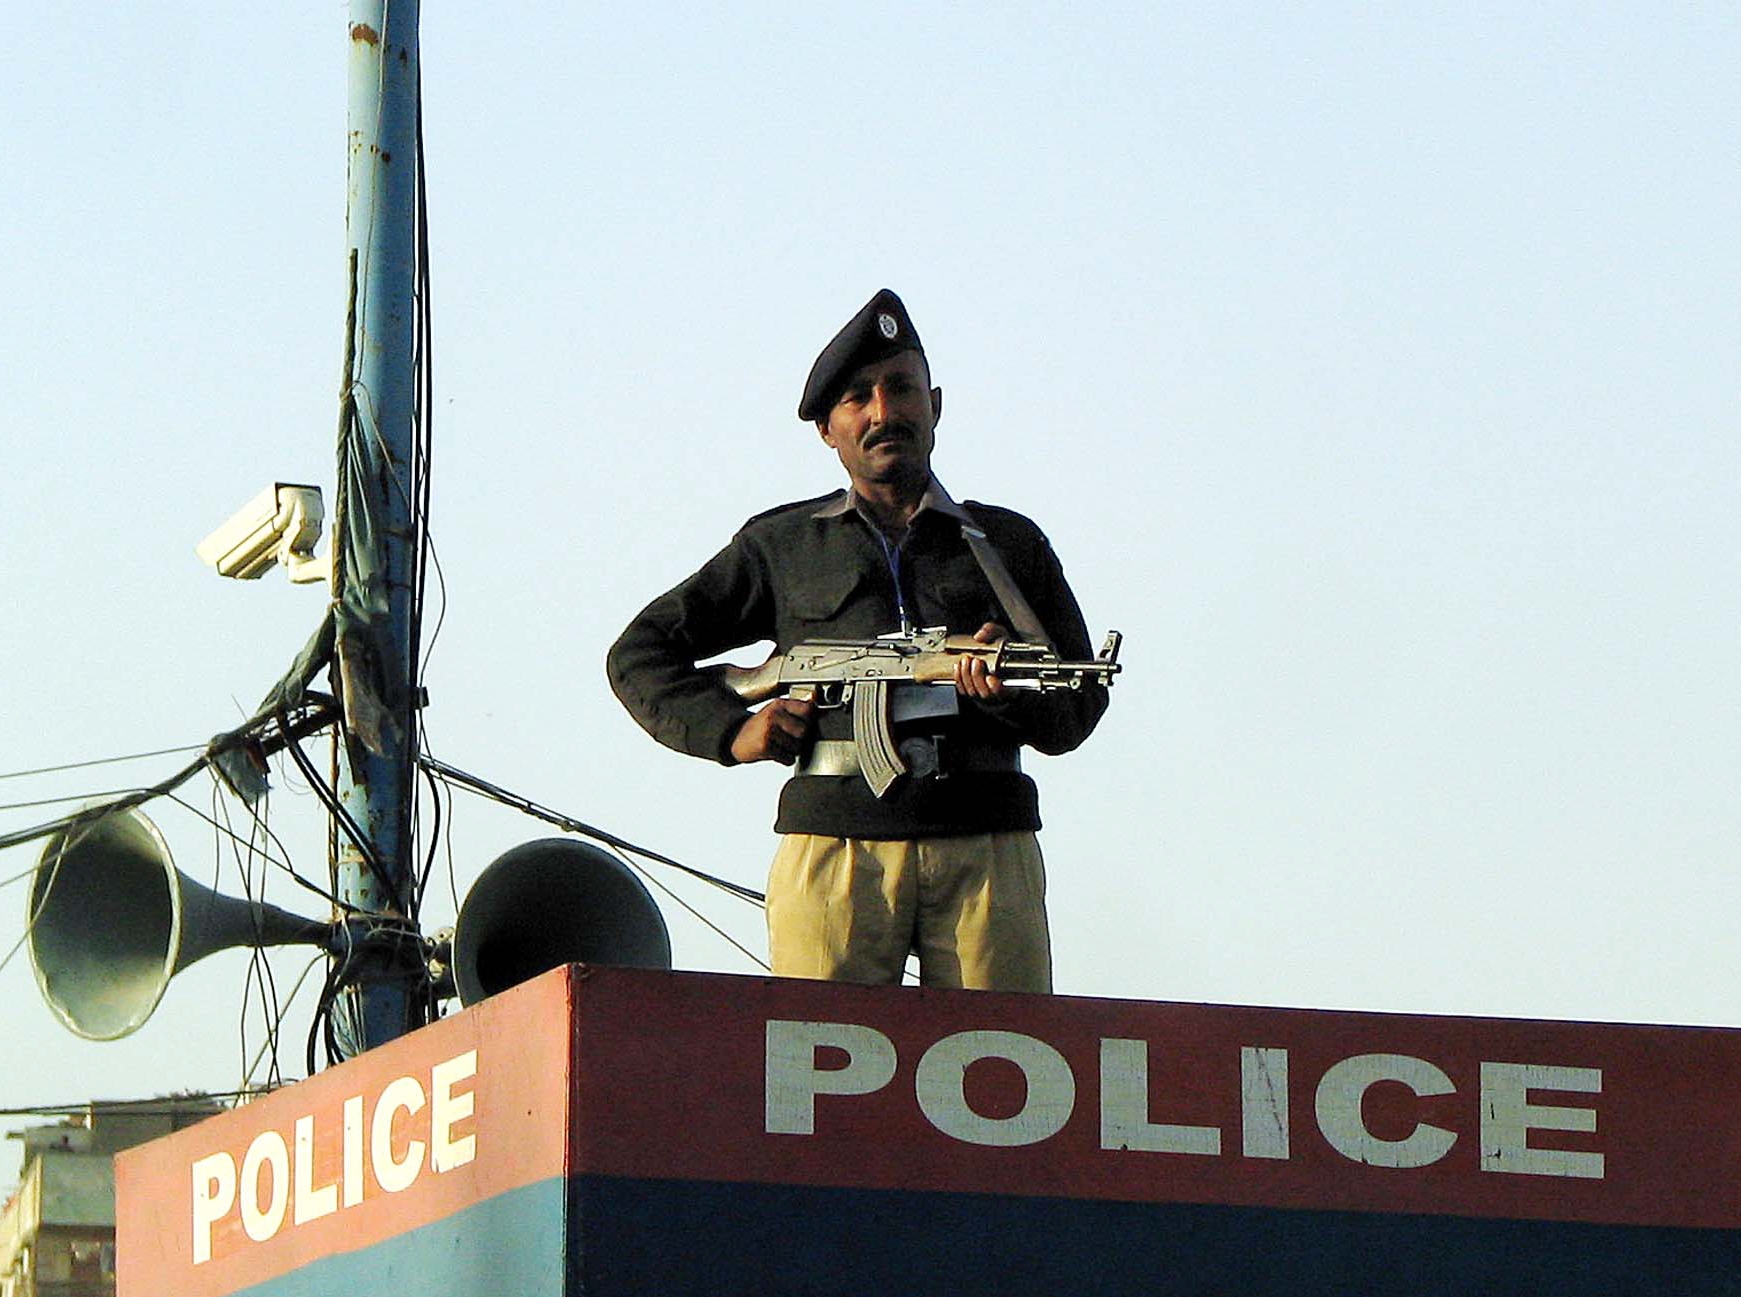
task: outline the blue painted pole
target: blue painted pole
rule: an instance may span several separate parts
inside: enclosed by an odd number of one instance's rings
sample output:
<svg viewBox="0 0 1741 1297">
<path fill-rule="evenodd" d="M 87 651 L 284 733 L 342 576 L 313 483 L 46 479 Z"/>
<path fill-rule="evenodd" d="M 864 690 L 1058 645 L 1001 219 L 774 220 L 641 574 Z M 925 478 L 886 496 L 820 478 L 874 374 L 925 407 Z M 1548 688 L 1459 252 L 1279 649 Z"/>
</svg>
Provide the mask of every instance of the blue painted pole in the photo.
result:
<svg viewBox="0 0 1741 1297">
<path fill-rule="evenodd" d="M 338 897 L 387 928 L 415 935 L 412 821 L 416 743 L 414 608 L 416 518 L 414 501 L 416 308 L 419 10 L 417 0 L 353 0 L 350 7 L 347 231 L 354 277 L 352 334 L 347 345 L 346 428 L 340 440 L 337 597 L 341 605 L 339 663 L 347 722 L 339 748 L 339 800 L 354 828 L 335 834 Z M 414 939 L 365 947 L 343 972 L 347 985 L 333 1006 L 333 1024 L 340 1054 L 349 1057 L 404 1034 L 427 1020 Z"/>
</svg>

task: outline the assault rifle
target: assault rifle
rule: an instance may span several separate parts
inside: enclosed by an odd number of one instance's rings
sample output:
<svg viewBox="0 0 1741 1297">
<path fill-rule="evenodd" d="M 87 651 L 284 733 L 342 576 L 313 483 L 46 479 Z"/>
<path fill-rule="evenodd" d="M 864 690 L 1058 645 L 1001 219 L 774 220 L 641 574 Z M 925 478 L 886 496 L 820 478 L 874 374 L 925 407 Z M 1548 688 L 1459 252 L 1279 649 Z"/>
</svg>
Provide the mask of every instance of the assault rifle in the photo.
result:
<svg viewBox="0 0 1741 1297">
<path fill-rule="evenodd" d="M 813 701 L 820 707 L 853 706 L 853 733 L 859 768 L 874 793 L 881 798 L 908 766 L 891 736 L 889 686 L 898 683 L 953 686 L 956 664 L 965 657 L 979 658 L 1007 688 L 1044 690 L 1079 689 L 1089 680 L 1110 686 L 1121 667 L 1116 661 L 1123 637 L 1118 631 L 1109 632 L 1096 659 L 1084 662 L 1063 661 L 1046 645 L 1006 640 L 988 644 L 938 627 L 872 639 L 817 639 L 803 642 L 755 667 L 724 665 L 711 668 L 744 702 L 759 703 L 780 695 Z"/>
</svg>

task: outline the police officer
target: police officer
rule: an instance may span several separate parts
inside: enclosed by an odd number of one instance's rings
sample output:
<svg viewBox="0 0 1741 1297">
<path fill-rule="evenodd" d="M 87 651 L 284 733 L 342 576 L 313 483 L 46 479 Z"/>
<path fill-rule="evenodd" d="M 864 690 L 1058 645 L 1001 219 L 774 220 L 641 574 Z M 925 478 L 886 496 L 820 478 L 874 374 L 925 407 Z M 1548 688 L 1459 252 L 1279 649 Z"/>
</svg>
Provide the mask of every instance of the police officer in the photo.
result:
<svg viewBox="0 0 1741 1297">
<path fill-rule="evenodd" d="M 912 951 L 926 985 L 1049 992 L 1052 980 L 1037 790 L 1020 765 L 1022 746 L 1053 754 L 1071 751 L 1091 733 L 1108 703 L 1103 685 L 1043 693 L 1006 688 L 979 658 L 963 657 L 952 689 L 896 685 L 889 709 L 909 772 L 881 797 L 871 791 L 857 766 L 849 711 L 779 698 L 753 711 L 697 662 L 748 644 L 772 639 L 778 653 L 811 638 L 863 638 L 938 626 L 991 643 L 1008 636 L 1046 640 L 1064 659 L 1083 660 L 1091 653 L 1085 622 L 1049 543 L 1034 522 L 1011 510 L 951 497 L 930 469 L 943 400 L 902 300 L 886 289 L 876 294 L 823 349 L 811 369 L 797 412 L 838 456 L 848 487 L 754 516 L 703 568 L 647 606 L 620 636 L 607 657 L 610 682 L 619 699 L 648 733 L 672 748 L 729 765 L 768 760 L 795 767 L 780 796 L 775 828 L 782 837 L 767 883 L 771 967 L 779 975 L 874 983 L 897 983 Z"/>
</svg>

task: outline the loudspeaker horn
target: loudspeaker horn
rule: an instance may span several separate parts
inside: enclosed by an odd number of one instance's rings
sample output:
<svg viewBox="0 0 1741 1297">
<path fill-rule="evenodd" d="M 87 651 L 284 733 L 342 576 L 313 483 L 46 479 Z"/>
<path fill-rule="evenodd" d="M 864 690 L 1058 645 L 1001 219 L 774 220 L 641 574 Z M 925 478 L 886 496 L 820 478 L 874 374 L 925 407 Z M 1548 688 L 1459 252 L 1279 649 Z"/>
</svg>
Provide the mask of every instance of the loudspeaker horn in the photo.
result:
<svg viewBox="0 0 1741 1297">
<path fill-rule="evenodd" d="M 484 870 L 470 890 L 457 918 L 452 945 L 452 971 L 461 1003 L 468 1006 L 555 967 L 573 962 L 665 969 L 671 968 L 671 950 L 667 928 L 648 889 L 627 865 L 600 847 L 571 839 L 553 838 L 527 842 L 502 854 Z"/>
<path fill-rule="evenodd" d="M 160 831 L 142 812 L 129 808 L 78 820 L 48 839 L 33 875 L 27 933 L 31 961 L 43 998 L 68 1029 L 89 1040 L 114 1040 L 132 1033 L 150 1017 L 173 976 L 206 955 L 231 946 L 330 945 L 336 925 L 300 917 L 269 904 L 221 895 L 177 871 Z"/>
</svg>

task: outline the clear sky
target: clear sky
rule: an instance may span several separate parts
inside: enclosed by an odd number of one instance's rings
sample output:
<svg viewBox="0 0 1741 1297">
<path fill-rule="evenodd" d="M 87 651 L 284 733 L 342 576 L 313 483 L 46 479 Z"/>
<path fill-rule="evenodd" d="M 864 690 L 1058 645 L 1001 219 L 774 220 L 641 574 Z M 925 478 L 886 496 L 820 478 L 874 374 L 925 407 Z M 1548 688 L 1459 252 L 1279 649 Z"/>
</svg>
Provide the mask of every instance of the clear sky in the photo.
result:
<svg viewBox="0 0 1741 1297">
<path fill-rule="evenodd" d="M 879 286 L 904 295 L 947 397 L 935 468 L 953 492 L 1031 513 L 1059 550 L 1095 633 L 1125 631 L 1127 667 L 1101 731 L 1076 755 L 1038 759 L 1060 991 L 1090 995 L 1417 1012 L 1740 1025 L 1741 778 L 1741 18 L 1732 6 L 1521 4 L 522 5 L 428 6 L 422 31 L 437 360 L 432 524 L 447 600 L 429 660 L 429 750 L 456 765 L 706 870 L 761 886 L 780 771 L 721 768 L 659 749 L 609 696 L 602 654 L 632 613 L 705 560 L 748 515 L 837 485 L 839 466 L 793 411 L 814 353 Z M 237 722 L 279 676 L 321 616 L 317 589 L 219 580 L 192 545 L 273 479 L 331 485 L 343 326 L 346 13 L 339 4 L 118 8 L 75 24 L 49 6 L 21 7 L 7 21 L 7 111 L 0 115 L 0 557 L 6 608 L 0 683 L 0 832 L 61 809 L 23 804 L 151 782 L 183 755 L 25 777 L 14 772 L 199 742 Z M 179 979 L 148 1026 L 115 1045 L 76 1040 L 40 1004 L 23 954 L 0 970 L 0 1108 L 236 1086 L 269 1019 L 243 992 L 248 956 L 229 951 Z M 440 842 L 431 926 L 494 856 L 546 828 L 461 797 Z M 150 808 L 187 873 L 239 892 L 236 856 L 205 823 L 211 787 Z M 271 822 L 301 869 L 324 870 L 324 818 L 295 773 L 277 776 Z M 666 906 L 678 967 L 749 973 L 756 965 L 679 908 Z M 703 888 L 677 890 L 758 954 L 760 913 Z M 285 1015 L 284 1075 L 300 1076 L 311 989 Z M 23 933 L 25 887 L 0 888 L 0 955 Z M 0 879 L 28 872 L 34 850 L 0 855 Z M 274 958 L 283 998 L 308 957 Z"/>
</svg>

